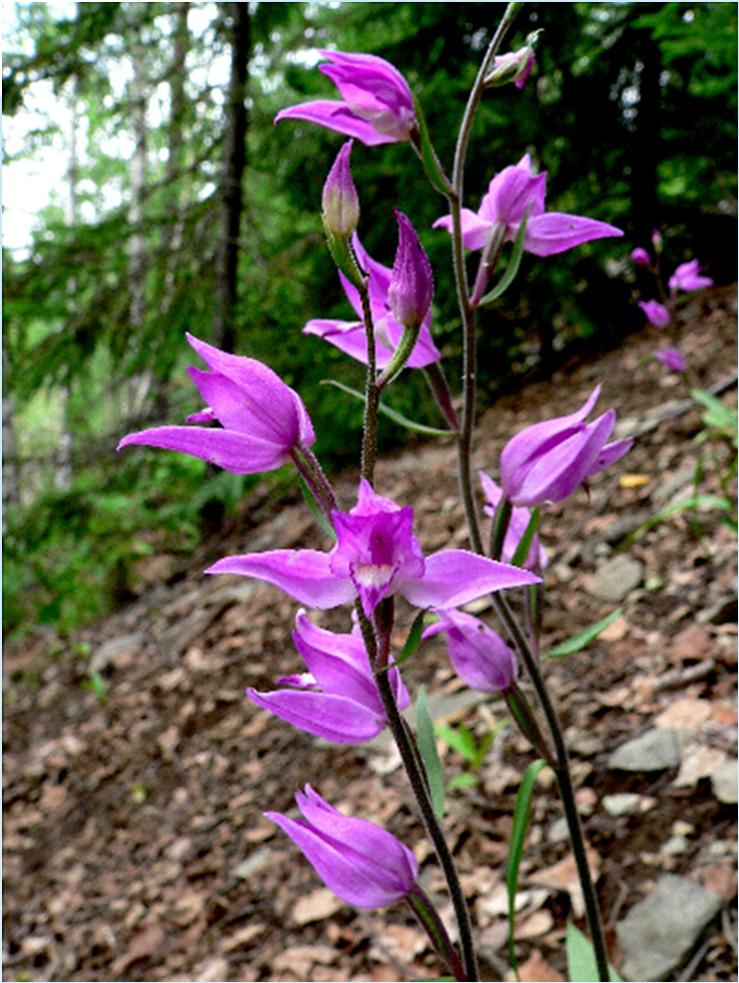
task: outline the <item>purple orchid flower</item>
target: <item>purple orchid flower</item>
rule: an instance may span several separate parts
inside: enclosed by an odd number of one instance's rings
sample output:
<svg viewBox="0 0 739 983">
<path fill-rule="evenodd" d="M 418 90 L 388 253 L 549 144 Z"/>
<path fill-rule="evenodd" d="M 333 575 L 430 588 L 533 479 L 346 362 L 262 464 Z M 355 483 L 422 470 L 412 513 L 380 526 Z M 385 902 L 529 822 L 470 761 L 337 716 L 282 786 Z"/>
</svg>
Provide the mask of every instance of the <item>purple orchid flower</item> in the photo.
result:
<svg viewBox="0 0 739 983">
<path fill-rule="evenodd" d="M 277 586 L 301 603 L 321 609 L 333 608 L 359 597 L 368 618 L 385 597 L 398 593 L 415 607 L 444 609 L 464 604 L 486 593 L 540 582 L 540 578 L 527 571 L 462 550 L 442 550 L 424 558 L 419 542 L 412 532 L 413 508 L 402 508 L 391 500 L 376 494 L 367 480 L 361 479 L 357 505 L 349 512 L 332 511 L 332 519 L 338 542 L 328 554 L 313 550 L 280 550 L 226 557 L 206 570 L 208 574 L 227 573 L 255 577 Z"/>
<path fill-rule="evenodd" d="M 535 55 L 534 48 L 530 45 L 526 45 L 516 51 L 507 52 L 495 57 L 492 71 L 485 80 L 486 85 L 496 86 L 512 82 L 518 90 L 523 89 L 532 71 L 535 61 Z"/>
<path fill-rule="evenodd" d="M 634 441 L 627 439 L 607 443 L 616 421 L 615 411 L 610 410 L 588 425 L 584 421 L 594 406 L 601 392 L 598 385 L 583 406 L 573 414 L 533 425 L 516 434 L 502 450 L 500 462 L 501 483 L 504 495 L 513 505 L 533 506 L 561 502 L 589 477 L 599 472 L 621 458 L 630 448 Z"/>
<path fill-rule="evenodd" d="M 681 352 L 675 348 L 667 348 L 654 352 L 654 357 L 670 370 L 677 373 L 681 373 L 686 371 L 686 365 L 685 360 Z"/>
<path fill-rule="evenodd" d="M 381 371 L 388 365 L 403 335 L 403 325 L 398 322 L 391 311 L 389 295 L 393 274 L 389 268 L 372 259 L 355 234 L 352 241 L 354 250 L 360 265 L 368 277 L 368 285 L 376 345 L 377 366 Z M 330 319 L 311 319 L 304 327 L 304 333 L 317 335 L 347 354 L 366 365 L 367 361 L 367 346 L 360 293 L 343 274 L 339 273 L 340 280 L 345 293 L 359 320 L 350 322 Z M 441 359 L 441 354 L 433 342 L 430 329 L 432 314 L 429 308 L 422 322 L 418 338 L 406 365 L 411 368 L 423 368 Z"/>
<path fill-rule="evenodd" d="M 413 95 L 406 81 L 398 70 L 384 59 L 369 54 L 355 54 L 324 50 L 319 53 L 331 63 L 319 65 L 319 70 L 336 84 L 343 101 L 318 100 L 286 108 L 277 114 L 275 122 L 285 119 L 297 119 L 304 120 L 357 139 L 369 146 L 408 140 L 416 127 Z"/>
<path fill-rule="evenodd" d="M 679 265 L 675 270 L 668 282 L 671 290 L 693 291 L 712 286 L 714 281 L 708 277 L 700 275 L 700 265 L 699 260 L 695 259 Z"/>
<path fill-rule="evenodd" d="M 649 323 L 658 328 L 664 328 L 669 324 L 672 318 L 671 314 L 668 308 L 656 300 L 650 300 L 646 301 L 638 301 L 638 305 L 644 313 Z"/>
<path fill-rule="evenodd" d="M 501 556 L 503 561 L 508 562 L 512 560 L 520 541 L 526 532 L 531 516 L 530 510 L 523 507 L 513 507 L 503 544 Z M 502 490 L 495 481 L 480 470 L 479 475 L 485 498 L 484 512 L 493 518 L 502 497 Z M 549 560 L 546 551 L 540 544 L 538 534 L 534 534 L 530 548 L 524 564 L 525 568 L 542 570 L 546 568 Z"/>
<path fill-rule="evenodd" d="M 279 826 L 300 849 L 324 882 L 336 895 L 349 904 L 359 908 L 371 909 L 383 907 L 405 897 L 415 885 L 419 871 L 415 855 L 391 834 L 372 822 L 347 816 L 335 809 L 307 784 L 303 792 L 296 792 L 296 801 L 304 819 L 295 820 L 274 811 L 263 814 Z"/>
<path fill-rule="evenodd" d="M 555 212 L 545 212 L 547 172 L 536 175 L 532 171 L 530 155 L 526 154 L 516 166 L 509 166 L 494 176 L 477 214 L 466 207 L 460 212 L 464 248 L 475 251 L 484 248 L 496 226 L 504 226 L 504 241 L 515 241 L 519 226 L 528 207 L 529 211 L 523 248 L 532 254 L 544 257 L 560 253 L 592 240 L 613 236 L 623 236 L 622 230 L 603 222 L 585 217 Z M 436 220 L 433 227 L 443 227 L 451 234 L 453 228 L 451 214 Z"/>
<path fill-rule="evenodd" d="M 496 633 L 476 617 L 460 611 L 448 610 L 439 613 L 439 621 L 425 629 L 422 636 L 424 640 L 442 632 L 446 633 L 448 653 L 454 669 L 470 688 L 490 693 L 503 693 L 508 691 L 516 681 L 518 670 L 516 658 L 512 651 Z"/>
<path fill-rule="evenodd" d="M 251 358 L 228 354 L 188 334 L 187 341 L 208 366 L 210 372 L 191 367 L 187 371 L 207 405 L 205 409 L 187 417 L 187 422 L 198 423 L 218 421 L 224 429 L 195 426 L 171 426 L 157 427 L 126 435 L 118 445 L 118 450 L 129 445 L 142 445 L 183 452 L 237 474 L 252 474 L 274 470 L 286 463 L 294 451 L 310 447 L 316 441 L 312 424 L 300 397 L 264 364 Z"/>
<path fill-rule="evenodd" d="M 647 250 L 642 247 L 636 247 L 631 252 L 630 256 L 632 263 L 636 266 L 647 267 L 651 266 L 651 258 Z"/>
<path fill-rule="evenodd" d="M 246 693 L 253 702 L 299 728 L 333 743 L 354 744 L 371 740 L 383 730 L 387 722 L 383 706 L 359 629 L 356 625 L 351 634 L 337 634 L 318 627 L 311 622 L 305 611 L 301 609 L 297 614 L 293 640 L 308 669 L 307 673 L 280 677 L 277 682 L 292 688 L 269 693 L 261 693 L 249 688 Z M 409 705 L 410 699 L 397 669 L 389 668 L 388 676 L 398 708 L 402 710 Z"/>
</svg>

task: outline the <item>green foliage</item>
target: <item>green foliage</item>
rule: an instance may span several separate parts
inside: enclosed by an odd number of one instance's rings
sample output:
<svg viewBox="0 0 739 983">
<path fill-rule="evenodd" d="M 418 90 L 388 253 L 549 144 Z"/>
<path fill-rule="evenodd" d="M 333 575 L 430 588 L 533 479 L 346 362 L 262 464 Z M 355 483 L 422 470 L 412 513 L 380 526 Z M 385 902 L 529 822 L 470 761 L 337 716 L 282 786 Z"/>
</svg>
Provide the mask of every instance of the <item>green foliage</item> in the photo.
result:
<svg viewBox="0 0 739 983">
<path fill-rule="evenodd" d="M 498 731 L 507 724 L 507 720 L 501 720 L 494 729 L 485 733 L 478 743 L 473 733 L 461 722 L 456 728 L 444 725 L 436 725 L 435 730 L 436 734 L 465 760 L 470 768 L 470 772 L 460 772 L 453 776 L 449 783 L 449 788 L 456 789 L 474 786 L 478 781 L 478 775 L 488 751 Z"/>
<path fill-rule="evenodd" d="M 445 794 L 443 771 L 437 750 L 433 722 L 428 709 L 425 686 L 419 687 L 416 701 L 416 732 L 418 749 L 422 759 L 429 787 L 434 813 L 439 820 L 443 818 Z"/>
<path fill-rule="evenodd" d="M 124 433 L 156 423 L 177 422 L 199 406 L 184 369 L 189 359 L 185 330 L 216 343 L 217 259 L 222 237 L 220 178 L 224 147 L 224 91 L 229 40 L 221 5 L 188 4 L 187 73 L 177 61 L 176 40 L 184 38 L 169 4 L 84 3 L 68 9 L 32 2 L 14 7 L 16 22 L 5 41 L 4 99 L 10 163 L 68 153 L 70 106 L 77 110 L 76 220 L 69 225 L 63 181 L 37 216 L 29 248 L 6 252 L 3 340 L 22 477 L 22 506 L 9 510 L 8 623 L 17 631 L 24 620 L 74 625 L 105 610 L 142 549 L 183 521 L 189 544 L 199 535 L 198 508 L 213 498 L 231 503 L 245 483 L 228 475 L 206 481 L 192 464 L 149 464 L 169 455 L 130 450 L 137 462 L 123 467 L 111 449 Z M 475 209 L 493 174 L 528 151 L 549 175 L 548 207 L 594 216 L 624 228 L 630 245 L 641 222 L 691 228 L 695 250 L 708 267 L 723 262 L 733 276 L 735 232 L 715 233 L 735 189 L 736 9 L 732 4 L 524 4 L 509 41 L 512 49 L 542 28 L 534 75 L 522 92 L 507 86 L 485 95 L 472 135 L 466 181 L 466 203 Z M 341 137 L 298 120 L 271 125 L 278 109 L 307 99 L 333 97 L 332 85 L 314 66 L 316 48 L 374 52 L 399 66 L 421 103 L 433 149 L 447 174 L 451 171 L 454 135 L 480 56 L 504 4 L 370 4 L 252 4 L 247 153 L 234 331 L 239 352 L 263 359 L 303 396 L 318 433 L 317 451 L 327 469 L 357 461 L 362 408 L 323 379 L 361 391 L 365 369 L 301 328 L 310 317 L 353 318 L 325 246 L 319 211 L 322 185 Z M 538 359 L 580 338 L 614 341 L 632 317 L 626 286 L 606 272 L 607 261 L 623 258 L 628 245 L 617 240 L 593 243 L 547 261 L 504 247 L 509 272 L 521 266 L 502 303 L 480 310 L 480 395 L 500 390 Z M 393 206 L 402 207 L 419 231 L 435 271 L 434 332 L 452 388 L 457 389 L 461 342 L 450 270 L 448 235 L 430 226 L 446 208 L 443 197 L 419 179 L 422 165 L 406 144 L 354 148 L 353 167 L 362 207 L 359 233 L 372 256 L 391 266 L 396 245 Z M 379 435 L 383 451 L 403 439 L 404 420 L 435 429 L 442 424 L 420 372 L 405 371 L 388 395 Z M 132 219 L 133 60 L 147 79 L 147 170 L 138 223 Z M 64 431 L 72 434 L 73 487 L 54 493 L 56 445 Z M 646 99 L 645 68 L 658 66 L 658 106 Z M 652 210 L 634 195 L 652 181 Z M 156 481 L 165 481 L 170 513 L 157 498 Z M 131 269 L 133 243 L 142 248 L 142 267 Z M 653 176 L 645 166 L 647 145 L 659 163 Z M 136 317 L 132 295 L 143 294 L 143 313 Z M 426 143 L 427 168 L 436 173 L 431 148 Z"/>
<path fill-rule="evenodd" d="M 567 928 L 566 945 L 568 972 L 568 979 L 573 983 L 596 983 L 600 978 L 592 944 L 587 938 L 573 923 L 568 922 Z M 621 983 L 622 977 L 609 965 L 609 978 L 612 983 Z"/>
<path fill-rule="evenodd" d="M 535 784 L 539 774 L 546 765 L 545 760 L 537 759 L 528 766 L 521 782 L 514 807 L 513 826 L 509 851 L 507 870 L 508 918 L 508 951 L 510 964 L 516 972 L 517 966 L 514 942 L 515 916 L 515 904 L 520 864 L 529 822 Z"/>
</svg>

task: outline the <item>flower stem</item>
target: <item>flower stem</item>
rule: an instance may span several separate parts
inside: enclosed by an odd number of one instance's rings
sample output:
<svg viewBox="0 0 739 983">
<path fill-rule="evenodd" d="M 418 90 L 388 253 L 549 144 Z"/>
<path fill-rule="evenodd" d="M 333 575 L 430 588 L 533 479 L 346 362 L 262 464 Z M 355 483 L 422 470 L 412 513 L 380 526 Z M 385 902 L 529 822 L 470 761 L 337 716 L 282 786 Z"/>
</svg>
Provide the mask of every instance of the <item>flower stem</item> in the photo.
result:
<svg viewBox="0 0 739 983">
<path fill-rule="evenodd" d="M 389 728 L 397 746 L 426 832 L 434 848 L 447 883 L 458 924 L 463 968 L 462 980 L 475 981 L 480 979 L 473 939 L 469 911 L 452 855 L 433 809 L 426 777 L 418 759 L 418 754 L 409 738 L 405 722 L 397 707 L 388 674 L 381 662 L 377 636 L 359 601 L 355 605 L 358 620 L 385 712 Z"/>
<path fill-rule="evenodd" d="M 567 749 L 561 724 L 540 670 L 537 659 L 506 600 L 499 593 L 491 595 L 496 612 L 509 633 L 530 677 L 546 719 L 554 749 L 555 762 L 553 766 L 558 784 L 583 897 L 600 979 L 604 983 L 610 980 L 606 949 L 597 898 L 588 864 L 584 838 L 576 802 Z"/>
<path fill-rule="evenodd" d="M 373 485 L 377 450 L 377 429 L 379 398 L 379 390 L 377 386 L 376 347 L 367 277 L 364 277 L 359 286 L 367 344 L 367 364 L 361 460 L 361 476 Z"/>
<path fill-rule="evenodd" d="M 431 901 L 417 883 L 406 897 L 409 906 L 431 941 L 433 947 L 452 973 L 457 981 L 463 981 L 467 979 L 459 956 L 446 931 L 444 924 Z"/>
</svg>

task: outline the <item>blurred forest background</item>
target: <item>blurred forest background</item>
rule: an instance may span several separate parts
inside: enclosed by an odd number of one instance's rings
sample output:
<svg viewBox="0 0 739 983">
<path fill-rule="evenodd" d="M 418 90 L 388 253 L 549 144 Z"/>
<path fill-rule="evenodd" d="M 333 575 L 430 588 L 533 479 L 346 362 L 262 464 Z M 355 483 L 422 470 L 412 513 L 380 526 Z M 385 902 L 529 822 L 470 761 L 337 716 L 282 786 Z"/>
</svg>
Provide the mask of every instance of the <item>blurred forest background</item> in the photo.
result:
<svg viewBox="0 0 739 983">
<path fill-rule="evenodd" d="M 148 425 L 180 422 L 200 405 L 183 367 L 195 360 L 184 340 L 185 330 L 224 348 L 263 359 L 300 392 L 317 427 L 319 457 L 331 468 L 356 462 L 362 406 L 321 380 L 334 377 L 361 388 L 363 368 L 300 329 L 310 317 L 352 317 L 324 245 L 319 214 L 321 187 L 343 137 L 301 122 L 271 123 L 279 108 L 313 98 L 335 98 L 334 86 L 315 69 L 322 47 L 379 54 L 400 68 L 423 105 L 440 159 L 450 166 L 454 136 L 480 58 L 505 5 L 497 3 L 16 3 L 5 35 L 4 94 L 6 142 L 3 355 L 4 624 L 11 637 L 45 624 L 67 632 L 144 588 L 147 556 L 158 558 L 157 576 L 173 576 L 207 532 L 230 514 L 253 480 L 214 470 L 186 456 L 146 450 L 114 454 L 120 436 Z M 481 314 L 482 399 L 490 399 L 528 372 L 549 372 L 558 359 L 592 346 L 610 347 L 644 322 L 632 299 L 639 284 L 627 254 L 661 228 L 675 263 L 695 255 L 718 284 L 736 276 L 736 5 L 732 3 L 610 3 L 526 4 L 507 46 L 515 49 L 531 31 L 542 29 L 535 73 L 523 91 L 498 88 L 483 101 L 474 131 L 466 187 L 468 205 L 475 208 L 492 175 L 528 152 L 549 176 L 549 208 L 597 217 L 625 229 L 625 239 L 595 242 L 549 261 L 525 255 L 520 276 L 501 304 Z M 424 184 L 416 157 L 402 144 L 372 150 L 356 144 L 352 162 L 362 204 L 361 235 L 372 256 L 391 265 L 395 247 L 394 205 L 403 208 L 420 231 L 437 277 L 434 329 L 451 380 L 458 379 L 459 338 L 446 232 L 430 230 L 446 203 Z M 420 374 L 409 372 L 388 403 L 422 421 L 438 424 Z M 35 170 L 37 193 L 15 177 Z M 402 435 L 383 428 L 384 447 Z M 287 492 L 287 481 L 277 474 L 274 493 Z"/>
</svg>

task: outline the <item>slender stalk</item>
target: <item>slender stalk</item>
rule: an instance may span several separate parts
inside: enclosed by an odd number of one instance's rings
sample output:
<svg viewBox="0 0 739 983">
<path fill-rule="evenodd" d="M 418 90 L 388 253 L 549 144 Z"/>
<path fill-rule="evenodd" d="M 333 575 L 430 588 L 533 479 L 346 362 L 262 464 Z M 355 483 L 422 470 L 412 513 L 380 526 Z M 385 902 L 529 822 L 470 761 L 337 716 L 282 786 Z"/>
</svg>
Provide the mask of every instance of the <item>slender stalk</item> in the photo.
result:
<svg viewBox="0 0 739 983">
<path fill-rule="evenodd" d="M 390 730 L 398 748 L 426 833 L 434 848 L 447 883 L 458 924 L 464 971 L 463 980 L 474 981 L 479 980 L 479 972 L 473 940 L 470 915 L 452 855 L 433 809 L 426 778 L 406 729 L 406 724 L 398 709 L 387 672 L 384 665 L 385 646 L 381 639 L 379 645 L 375 632 L 362 607 L 361 602 L 357 600 L 355 608 Z"/>
<path fill-rule="evenodd" d="M 330 521 L 332 511 L 338 507 L 333 489 L 315 455 L 308 448 L 295 448 L 291 455 L 296 468 L 308 486 L 318 506 L 326 518 Z"/>
<path fill-rule="evenodd" d="M 471 484 L 470 463 L 475 411 L 477 362 L 475 308 L 471 302 L 464 259 L 461 225 L 464 167 L 475 114 L 484 90 L 484 80 L 507 30 L 522 4 L 510 2 L 481 63 L 466 106 L 456 146 L 452 175 L 453 192 L 448 195 L 453 226 L 452 247 L 454 276 L 463 329 L 463 419 L 458 441 L 458 463 L 460 488 L 466 516 L 471 545 L 477 553 L 484 553 L 478 518 Z M 538 666 L 538 661 L 508 604 L 499 594 L 492 594 L 496 611 L 513 639 L 516 648 L 531 678 L 550 731 L 556 762 L 555 769 L 581 885 L 599 973 L 602 981 L 609 981 L 608 964 L 596 896 L 589 870 L 562 728 Z"/>
<path fill-rule="evenodd" d="M 554 767 L 580 882 L 600 979 L 604 983 L 610 980 L 607 954 L 596 893 L 588 865 L 584 837 L 577 807 L 568 754 L 561 724 L 540 670 L 538 661 L 507 602 L 500 594 L 492 594 L 492 599 L 496 612 L 509 633 L 532 681 L 540 704 L 544 713 L 554 748 L 556 763 Z"/>
<path fill-rule="evenodd" d="M 509 3 L 482 61 L 465 109 L 456 145 L 452 175 L 453 194 L 448 197 L 452 218 L 453 229 L 452 242 L 454 276 L 463 327 L 463 420 L 458 442 L 459 479 L 461 495 L 474 547 L 477 552 L 483 553 L 482 544 L 479 536 L 477 516 L 471 482 L 470 460 L 475 411 L 477 359 L 476 346 L 476 325 L 474 309 L 471 305 L 464 258 L 461 227 L 461 214 L 465 160 L 475 114 L 484 90 L 484 80 L 507 31 L 520 7 L 521 3 Z"/>
<path fill-rule="evenodd" d="M 379 398 L 379 391 L 377 384 L 376 345 L 367 278 L 363 278 L 359 288 L 361 299 L 367 346 L 367 368 L 365 388 L 365 400 L 361 460 L 361 476 L 373 485 L 377 450 L 377 429 Z"/>
<path fill-rule="evenodd" d="M 406 899 L 409 906 L 431 941 L 432 945 L 454 976 L 457 981 L 463 981 L 467 979 L 458 954 L 449 937 L 445 927 L 437 911 L 429 898 L 417 883 L 411 890 Z"/>
</svg>

